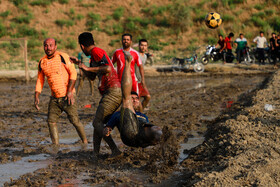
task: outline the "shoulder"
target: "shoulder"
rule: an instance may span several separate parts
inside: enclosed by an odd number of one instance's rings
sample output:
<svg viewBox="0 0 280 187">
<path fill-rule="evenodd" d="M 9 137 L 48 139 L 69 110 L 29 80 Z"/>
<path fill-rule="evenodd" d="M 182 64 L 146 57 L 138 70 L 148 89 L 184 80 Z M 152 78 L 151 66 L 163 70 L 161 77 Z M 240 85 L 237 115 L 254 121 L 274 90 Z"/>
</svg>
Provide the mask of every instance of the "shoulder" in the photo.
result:
<svg viewBox="0 0 280 187">
<path fill-rule="evenodd" d="M 134 49 L 132 47 L 130 52 L 135 55 L 139 57 L 140 56 L 138 51 L 137 51 Z"/>
<path fill-rule="evenodd" d="M 114 52 L 114 54 L 118 54 L 118 53 L 122 52 L 122 48 L 118 48 L 120 49 L 116 49 Z"/>
</svg>

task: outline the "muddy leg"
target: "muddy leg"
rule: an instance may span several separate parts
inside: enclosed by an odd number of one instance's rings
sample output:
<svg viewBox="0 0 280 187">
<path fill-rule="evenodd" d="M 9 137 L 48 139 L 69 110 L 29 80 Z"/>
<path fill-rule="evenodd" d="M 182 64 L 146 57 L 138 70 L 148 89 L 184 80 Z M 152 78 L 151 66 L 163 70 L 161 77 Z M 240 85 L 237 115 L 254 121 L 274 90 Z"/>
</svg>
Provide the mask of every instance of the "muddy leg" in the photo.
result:
<svg viewBox="0 0 280 187">
<path fill-rule="evenodd" d="M 81 75 L 79 79 L 79 83 L 77 89 L 77 95 L 76 93 L 77 97 L 80 91 L 83 86 L 85 77 L 84 75 Z M 81 70 L 80 72 L 82 72 Z"/>
<path fill-rule="evenodd" d="M 59 138 L 58 131 L 56 123 L 48 123 L 49 130 L 51 139 L 53 144 L 58 145 L 59 143 Z"/>
<path fill-rule="evenodd" d="M 88 142 L 84 129 L 83 125 L 79 122 L 77 124 L 73 124 L 79 136 L 84 144 L 87 144 Z"/>
</svg>

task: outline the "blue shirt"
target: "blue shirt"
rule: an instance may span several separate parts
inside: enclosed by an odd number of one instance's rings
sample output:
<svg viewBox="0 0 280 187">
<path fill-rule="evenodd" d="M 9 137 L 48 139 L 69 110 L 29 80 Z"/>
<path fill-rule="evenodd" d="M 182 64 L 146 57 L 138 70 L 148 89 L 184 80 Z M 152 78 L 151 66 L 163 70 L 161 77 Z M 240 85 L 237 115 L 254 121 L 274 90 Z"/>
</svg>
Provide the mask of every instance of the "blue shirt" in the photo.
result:
<svg viewBox="0 0 280 187">
<path fill-rule="evenodd" d="M 117 126 L 118 127 L 119 127 L 120 121 L 120 112 L 118 112 L 120 111 L 116 112 L 110 117 L 109 121 L 108 121 L 106 126 L 109 127 L 113 128 L 112 129 Z M 140 124 L 149 123 L 148 117 L 144 114 L 140 112 L 136 112 L 136 115 L 138 120 Z"/>
</svg>

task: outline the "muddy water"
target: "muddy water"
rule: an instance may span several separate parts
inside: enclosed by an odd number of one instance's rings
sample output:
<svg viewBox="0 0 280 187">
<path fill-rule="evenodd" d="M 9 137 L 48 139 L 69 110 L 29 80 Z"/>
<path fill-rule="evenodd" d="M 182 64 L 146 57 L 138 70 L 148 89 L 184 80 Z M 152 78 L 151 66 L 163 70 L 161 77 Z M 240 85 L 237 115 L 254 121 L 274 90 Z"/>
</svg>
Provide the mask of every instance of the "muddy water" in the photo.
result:
<svg viewBox="0 0 280 187">
<path fill-rule="evenodd" d="M 34 83 L 29 84 L 1 82 L 0 97 L 1 101 L 0 122 L 0 158 L 1 168 L 7 164 L 10 172 L 0 177 L 0 181 L 7 181 L 10 177 L 14 180 L 25 173 L 33 172 L 29 185 L 38 183 L 49 186 L 64 184 L 80 186 L 93 185 L 104 186 L 121 185 L 144 185 L 153 186 L 157 183 L 166 184 L 174 184 L 175 177 L 180 175 L 180 163 L 187 158 L 189 150 L 203 142 L 208 123 L 212 121 L 222 113 L 230 110 L 234 103 L 238 103 L 239 96 L 247 93 L 256 88 L 268 75 L 259 75 L 255 76 L 215 77 L 199 77 L 195 78 L 177 77 L 156 77 L 146 78 L 147 85 L 152 96 L 151 104 L 145 112 L 152 123 L 162 127 L 167 126 L 174 134 L 179 145 L 178 149 L 179 153 L 178 157 L 174 155 L 176 164 L 168 167 L 165 162 L 156 159 L 156 153 L 160 150 L 157 146 L 144 149 L 133 149 L 122 144 L 117 129 L 112 134 L 118 146 L 124 153 L 124 157 L 111 160 L 106 159 L 110 153 L 108 148 L 103 142 L 101 147 L 102 161 L 98 164 L 91 160 L 93 126 L 91 124 L 100 96 L 96 93 L 95 97 L 89 96 L 89 90 L 86 83 L 83 93 L 77 97 L 80 118 L 85 127 L 86 133 L 90 143 L 86 148 L 81 145 L 77 134 L 64 113 L 59 120 L 60 146 L 56 152 L 51 151 L 50 140 L 46 123 L 47 109 L 50 93 L 46 84 L 40 98 L 40 111 L 34 110 L 33 103 Z M 34 164 L 34 170 L 30 171 L 23 169 L 23 173 L 15 174 L 18 169 L 19 162 L 24 163 L 29 167 L 27 163 Z M 39 157 L 43 154 L 56 156 L 34 162 L 26 162 L 32 155 Z M 41 175 L 38 171 L 33 171 L 42 167 L 52 175 Z M 92 104 L 92 108 L 83 108 L 87 104 Z M 25 184 L 23 180 L 19 184 Z"/>
</svg>

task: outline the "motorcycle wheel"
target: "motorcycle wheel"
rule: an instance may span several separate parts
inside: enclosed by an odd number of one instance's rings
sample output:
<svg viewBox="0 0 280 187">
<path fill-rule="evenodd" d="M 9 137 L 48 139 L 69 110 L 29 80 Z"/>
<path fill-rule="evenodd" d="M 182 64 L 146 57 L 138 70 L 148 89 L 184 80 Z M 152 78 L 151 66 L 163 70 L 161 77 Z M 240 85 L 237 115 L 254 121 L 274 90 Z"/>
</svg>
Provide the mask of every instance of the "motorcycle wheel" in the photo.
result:
<svg viewBox="0 0 280 187">
<path fill-rule="evenodd" d="M 177 72 L 180 71 L 180 64 L 178 60 L 174 59 L 173 59 L 171 63 L 172 63 L 172 70 L 173 72 Z"/>
<path fill-rule="evenodd" d="M 201 61 L 203 65 L 207 65 L 209 61 L 209 60 L 207 56 L 202 56 Z"/>
<path fill-rule="evenodd" d="M 199 62 L 198 62 L 193 65 L 194 71 L 199 73 L 200 72 L 204 72 L 204 68 L 205 69 L 203 64 Z"/>
<path fill-rule="evenodd" d="M 247 55 L 244 59 L 243 61 L 246 65 L 250 65 L 254 63 L 255 63 L 255 57 L 251 55 Z"/>
</svg>

